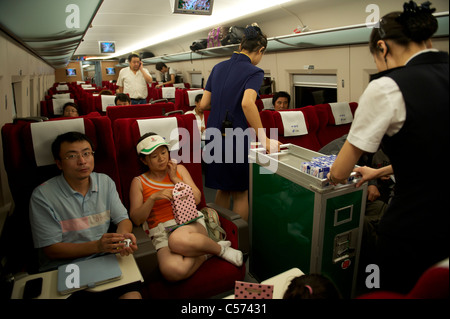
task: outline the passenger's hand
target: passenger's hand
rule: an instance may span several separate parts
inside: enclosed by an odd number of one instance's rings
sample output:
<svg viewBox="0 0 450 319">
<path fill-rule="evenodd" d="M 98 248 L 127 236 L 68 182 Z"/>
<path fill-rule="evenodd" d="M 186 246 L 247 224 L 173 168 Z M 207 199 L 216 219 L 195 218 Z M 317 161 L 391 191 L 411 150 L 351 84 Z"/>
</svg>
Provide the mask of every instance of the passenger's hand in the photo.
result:
<svg viewBox="0 0 450 319">
<path fill-rule="evenodd" d="M 380 193 L 377 187 L 378 186 L 373 185 L 369 185 L 368 188 L 368 200 L 372 202 L 379 198 L 381 194 Z"/>
<path fill-rule="evenodd" d="M 101 253 L 117 253 L 117 248 L 122 246 L 124 245 L 119 243 L 119 242 L 124 240 L 125 238 L 123 234 L 113 233 L 105 233 L 97 242 L 98 247 L 98 251 Z"/>
<path fill-rule="evenodd" d="M 151 195 L 151 198 L 156 201 L 157 200 L 165 199 L 168 200 L 173 200 L 172 189 L 163 189 Z"/>
<path fill-rule="evenodd" d="M 172 159 L 170 160 L 169 160 L 167 165 L 168 171 L 168 173 L 170 180 L 176 184 L 177 174 L 176 176 L 177 170 L 177 164 L 176 160 Z"/>
<path fill-rule="evenodd" d="M 123 234 L 124 238 L 132 240 L 131 241 L 131 243 L 129 247 L 125 247 L 125 245 L 124 243 L 120 243 L 121 246 L 118 251 L 119 252 L 121 256 L 127 256 L 134 253 L 138 248 L 134 234 L 130 233 L 125 233 Z"/>
</svg>

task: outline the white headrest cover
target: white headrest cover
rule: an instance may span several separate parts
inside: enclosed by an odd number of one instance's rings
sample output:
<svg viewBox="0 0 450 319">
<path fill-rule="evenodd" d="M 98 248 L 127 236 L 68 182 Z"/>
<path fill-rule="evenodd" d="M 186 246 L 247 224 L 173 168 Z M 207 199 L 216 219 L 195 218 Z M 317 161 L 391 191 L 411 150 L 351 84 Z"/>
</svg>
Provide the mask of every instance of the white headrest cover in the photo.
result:
<svg viewBox="0 0 450 319">
<path fill-rule="evenodd" d="M 284 136 L 297 136 L 304 135 L 308 134 L 306 123 L 303 112 L 299 111 L 281 111 L 280 114 L 282 121 L 284 129 Z"/>
<path fill-rule="evenodd" d="M 71 131 L 75 131 L 85 133 L 84 121 L 81 117 L 76 119 L 55 121 L 38 122 L 30 124 L 30 126 L 35 157 L 36 163 L 38 167 L 43 166 L 50 165 L 55 163 L 51 149 L 51 145 L 58 135 Z"/>
<path fill-rule="evenodd" d="M 149 132 L 153 132 L 163 137 L 166 142 L 170 145 L 169 147 L 170 151 L 177 150 L 179 149 L 179 140 L 178 123 L 176 117 L 168 117 L 166 118 L 162 118 L 139 120 L 135 121 L 138 123 L 140 134 L 141 136 Z"/>
</svg>

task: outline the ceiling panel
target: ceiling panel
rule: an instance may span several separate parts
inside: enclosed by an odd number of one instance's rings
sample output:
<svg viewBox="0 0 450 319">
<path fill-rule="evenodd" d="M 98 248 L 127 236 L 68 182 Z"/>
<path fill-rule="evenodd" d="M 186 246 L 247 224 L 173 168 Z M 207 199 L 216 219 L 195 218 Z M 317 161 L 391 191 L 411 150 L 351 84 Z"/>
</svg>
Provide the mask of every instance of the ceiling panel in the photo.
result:
<svg viewBox="0 0 450 319">
<path fill-rule="evenodd" d="M 69 62 L 100 6 L 103 0 L 28 0 L 6 1 L 1 0 L 0 3 L 0 29 L 14 39 L 26 47 L 36 55 L 40 57 L 49 64 L 56 68 L 66 66 Z"/>
</svg>

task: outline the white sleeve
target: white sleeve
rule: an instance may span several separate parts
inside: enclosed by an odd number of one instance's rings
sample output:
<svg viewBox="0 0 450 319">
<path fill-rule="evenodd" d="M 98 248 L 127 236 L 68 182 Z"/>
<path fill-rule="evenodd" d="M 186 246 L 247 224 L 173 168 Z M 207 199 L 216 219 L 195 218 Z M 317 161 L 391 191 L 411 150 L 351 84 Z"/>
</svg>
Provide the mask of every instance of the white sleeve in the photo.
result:
<svg viewBox="0 0 450 319">
<path fill-rule="evenodd" d="M 123 69 L 121 70 L 120 70 L 117 82 L 116 83 L 117 86 L 123 87 L 125 85 L 123 85 L 124 69 Z"/>
<path fill-rule="evenodd" d="M 406 117 L 406 108 L 402 93 L 395 81 L 388 77 L 384 77 L 370 82 L 359 101 L 354 120 L 351 127 L 347 140 L 354 146 L 364 151 L 373 153 L 377 151 L 384 135 L 392 136 L 398 132 L 402 127 Z"/>
</svg>

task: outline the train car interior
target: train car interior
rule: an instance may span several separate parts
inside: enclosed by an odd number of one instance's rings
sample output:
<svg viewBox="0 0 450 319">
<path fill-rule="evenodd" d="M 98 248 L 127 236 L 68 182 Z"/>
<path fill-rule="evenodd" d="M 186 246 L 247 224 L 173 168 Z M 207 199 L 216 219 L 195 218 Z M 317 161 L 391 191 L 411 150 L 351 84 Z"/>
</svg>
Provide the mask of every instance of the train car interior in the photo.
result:
<svg viewBox="0 0 450 319">
<path fill-rule="evenodd" d="M 118 258 L 124 282 L 131 271 L 140 282 L 142 299 L 188 300 L 244 298 L 236 292 L 240 283 L 256 286 L 244 291 L 251 296 L 262 285 L 270 290 L 270 299 L 283 299 L 293 278 L 313 274 L 323 275 L 332 282 L 343 299 L 449 299 L 448 256 L 425 271 L 412 290 L 402 293 L 379 289 L 376 264 L 366 251 L 373 247 L 369 237 L 373 229 L 368 214 L 370 182 L 355 188 L 359 176 L 352 174 L 345 185 L 334 186 L 326 171 L 314 171 L 316 159 L 335 156 L 338 152 L 328 153 L 330 143 L 346 140 L 361 106 L 360 99 L 378 69 L 369 47 L 370 36 L 382 16 L 392 11 L 403 11 L 406 0 L 139 0 L 132 1 L 106 0 L 0 1 L 0 128 L 0 296 L 2 300 L 30 298 L 28 294 L 33 279 L 43 278 L 38 294 L 31 296 L 42 299 L 67 298 L 56 291 L 56 270 L 44 274 L 39 270 L 40 252 L 34 247 L 30 219 L 30 199 L 35 188 L 61 173 L 52 156 L 51 143 L 60 134 L 71 131 L 85 133 L 95 144 L 95 172 L 106 174 L 113 180 L 124 207 L 130 212 L 130 186 L 133 178 L 145 172 L 135 150 L 139 139 L 147 132 L 155 132 L 171 143 L 171 156 L 186 168 L 201 192 L 201 200 L 196 209 L 214 209 L 217 213 L 217 220 L 232 248 L 243 251 L 243 266 L 236 266 L 218 257 L 211 257 L 190 277 L 179 282 L 171 282 L 164 278 L 159 268 L 157 251 L 145 226 L 132 225 L 139 249 L 131 256 Z M 254 103 L 267 136 L 282 143 L 282 149 L 271 156 L 255 138 L 249 149 L 248 219 L 233 211 L 233 200 L 228 208 L 217 204 L 216 189 L 207 187 L 205 182 L 208 165 L 203 131 L 213 117 L 214 106 L 197 118 L 196 96 L 204 93 L 214 67 L 241 49 L 242 30 L 255 23 L 267 37 L 267 47 L 257 67 L 263 70 L 264 77 Z M 438 28 L 429 41 L 429 49 L 449 53 L 449 3 L 445 0 L 431 0 Z M 124 92 L 122 75 L 134 69 L 129 58 L 132 53 L 140 59 L 139 73 L 151 75 L 152 81 L 145 79 L 145 93 Z M 277 109 L 272 99 L 280 90 L 290 96 L 287 108 Z M 124 105 L 117 104 L 120 93 L 125 96 Z M 157 70 L 161 64 L 166 66 L 167 74 Z M 365 152 L 370 161 L 375 161 L 375 155 Z M 67 102 L 73 104 L 72 110 L 66 113 Z"/>
</svg>

